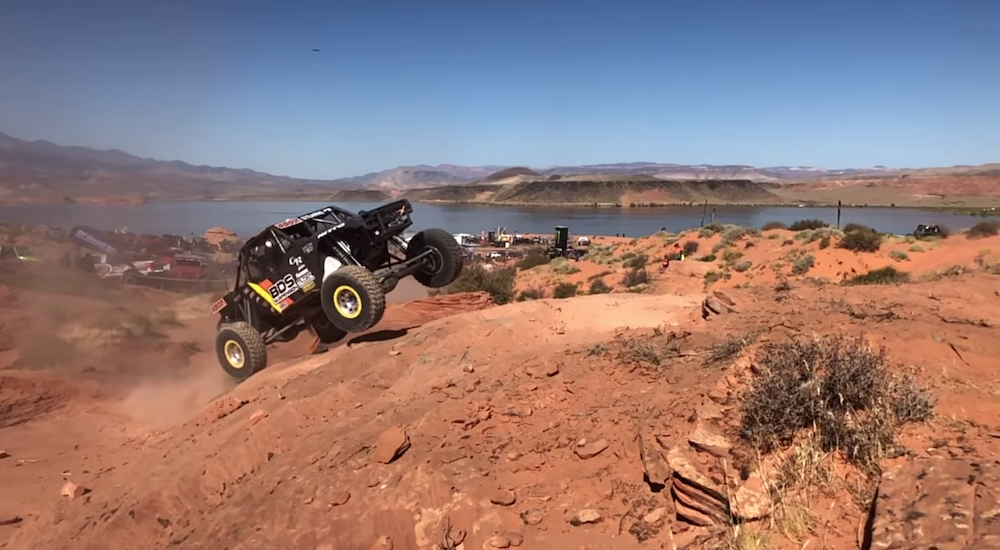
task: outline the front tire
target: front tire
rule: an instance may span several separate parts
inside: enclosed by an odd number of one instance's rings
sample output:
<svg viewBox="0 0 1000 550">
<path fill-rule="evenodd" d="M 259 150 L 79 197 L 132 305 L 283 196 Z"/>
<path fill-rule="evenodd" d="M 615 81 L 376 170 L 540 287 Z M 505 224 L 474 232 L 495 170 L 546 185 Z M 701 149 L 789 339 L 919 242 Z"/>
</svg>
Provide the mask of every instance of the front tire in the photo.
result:
<svg viewBox="0 0 1000 550">
<path fill-rule="evenodd" d="M 267 351 L 262 335 L 247 323 L 242 321 L 238 322 L 220 324 L 216 339 L 216 346 L 217 356 L 221 365 L 228 375 L 240 382 L 245 380 L 266 367 L 267 359 Z"/>
<path fill-rule="evenodd" d="M 354 265 L 346 265 L 339 268 L 324 280 L 321 289 L 321 297 L 324 313 L 334 326 L 348 333 L 362 332 L 376 325 L 382 318 L 386 305 L 385 295 L 380 283 L 373 273 L 363 267 Z"/>
<path fill-rule="evenodd" d="M 407 259 L 411 259 L 429 249 L 433 250 L 428 258 L 423 269 L 413 274 L 414 279 L 424 286 L 430 288 L 442 288 L 454 282 L 462 271 L 464 260 L 464 255 L 461 247 L 453 235 L 442 229 L 432 228 L 417 233 L 410 241 L 407 248 Z"/>
</svg>

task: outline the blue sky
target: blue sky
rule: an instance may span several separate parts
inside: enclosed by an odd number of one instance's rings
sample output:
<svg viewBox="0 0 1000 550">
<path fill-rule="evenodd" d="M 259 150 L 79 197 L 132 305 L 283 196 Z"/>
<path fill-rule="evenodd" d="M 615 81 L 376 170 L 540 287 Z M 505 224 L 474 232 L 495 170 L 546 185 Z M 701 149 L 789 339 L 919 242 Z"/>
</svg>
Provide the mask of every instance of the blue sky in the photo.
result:
<svg viewBox="0 0 1000 550">
<path fill-rule="evenodd" d="M 454 1 L 263 1 L 9 0 L 0 4 L 0 132 L 28 139 L 124 150 L 140 156 L 255 169 L 300 177 L 333 178 L 417 163 L 540 165 L 643 161 L 718 164 L 917 167 L 1000 162 L 1000 2 L 985 0 L 786 1 L 782 0 Z"/>
</svg>

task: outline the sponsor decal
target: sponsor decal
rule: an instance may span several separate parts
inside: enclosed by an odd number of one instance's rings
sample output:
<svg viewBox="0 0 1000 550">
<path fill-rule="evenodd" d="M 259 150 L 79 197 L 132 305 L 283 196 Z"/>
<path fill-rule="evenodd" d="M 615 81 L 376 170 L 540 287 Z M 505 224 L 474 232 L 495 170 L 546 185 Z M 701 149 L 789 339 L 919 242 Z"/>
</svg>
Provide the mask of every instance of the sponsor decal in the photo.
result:
<svg viewBox="0 0 1000 550">
<path fill-rule="evenodd" d="M 345 226 L 347 224 L 344 222 L 342 222 L 333 226 L 317 235 L 317 238 L 322 238 L 339 229 Z"/>
<path fill-rule="evenodd" d="M 295 280 L 297 285 L 305 290 L 305 286 L 315 280 L 315 276 L 307 269 L 303 266 L 295 276 Z"/>
<path fill-rule="evenodd" d="M 313 242 L 309 242 L 303 246 L 303 253 L 308 254 L 313 252 L 314 248 Z"/>
<path fill-rule="evenodd" d="M 298 286 L 294 278 L 291 274 L 287 274 L 269 287 L 267 289 L 273 301 L 276 303 L 280 302 L 298 290 Z"/>
<path fill-rule="evenodd" d="M 117 253 L 117 249 L 105 241 L 101 232 L 95 229 L 85 226 L 76 226 L 70 230 L 71 239 L 78 244 L 109 255 L 113 255 Z"/>
<path fill-rule="evenodd" d="M 308 292 L 314 289 L 316 285 L 314 281 L 311 281 L 307 283 L 301 286 L 301 287 L 304 292 Z"/>
<path fill-rule="evenodd" d="M 288 261 L 289 265 L 294 266 L 302 266 L 303 261 L 301 256 L 291 256 Z"/>
<path fill-rule="evenodd" d="M 221 298 L 211 306 L 211 314 L 216 314 L 224 308 L 226 304 L 225 298 Z"/>
<path fill-rule="evenodd" d="M 318 210 L 298 217 L 302 220 L 306 220 L 310 219 L 327 214 L 332 211 L 328 208 L 323 208 L 325 209 Z"/>
<path fill-rule="evenodd" d="M 277 223 L 274 227 L 278 229 L 282 229 L 293 226 L 302 222 L 301 218 L 295 217 L 297 218 L 291 218 L 281 222 Z"/>
</svg>

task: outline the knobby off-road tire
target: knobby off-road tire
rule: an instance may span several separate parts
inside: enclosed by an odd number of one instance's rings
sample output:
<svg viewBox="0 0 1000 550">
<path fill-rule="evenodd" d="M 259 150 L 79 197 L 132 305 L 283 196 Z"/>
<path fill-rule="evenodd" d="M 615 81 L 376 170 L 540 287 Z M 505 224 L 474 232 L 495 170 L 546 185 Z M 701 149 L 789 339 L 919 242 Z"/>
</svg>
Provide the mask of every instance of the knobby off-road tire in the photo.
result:
<svg viewBox="0 0 1000 550">
<path fill-rule="evenodd" d="M 428 249 L 432 249 L 432 254 L 428 258 L 423 269 L 413 274 L 414 279 L 424 286 L 430 288 L 442 288 L 454 282 L 462 271 L 464 260 L 464 255 L 461 247 L 453 235 L 442 229 L 432 228 L 417 233 L 410 241 L 407 248 L 407 258 L 411 259 Z"/>
<path fill-rule="evenodd" d="M 347 332 L 333 324 L 324 312 L 319 312 L 309 320 L 309 331 L 318 338 L 320 343 L 325 344 L 331 344 L 339 341 L 347 336 Z"/>
<path fill-rule="evenodd" d="M 267 361 L 267 351 L 262 335 L 247 323 L 242 321 L 230 323 L 222 323 L 219 327 L 216 339 L 216 350 L 219 361 L 226 373 L 238 381 L 243 381 L 266 367 Z"/>
<path fill-rule="evenodd" d="M 360 266 L 347 265 L 341 267 L 324 280 L 321 289 L 321 297 L 324 313 L 334 326 L 348 333 L 362 332 L 376 325 L 382 318 L 386 305 L 386 299 L 381 284 L 372 272 Z"/>
</svg>

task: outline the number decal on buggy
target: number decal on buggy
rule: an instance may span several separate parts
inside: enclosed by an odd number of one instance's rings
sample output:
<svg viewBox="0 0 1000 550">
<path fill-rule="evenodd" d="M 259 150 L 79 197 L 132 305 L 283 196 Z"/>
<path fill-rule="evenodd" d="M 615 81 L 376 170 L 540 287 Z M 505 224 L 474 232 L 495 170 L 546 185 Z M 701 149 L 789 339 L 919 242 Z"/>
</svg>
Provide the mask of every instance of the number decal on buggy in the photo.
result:
<svg viewBox="0 0 1000 550">
<path fill-rule="evenodd" d="M 216 314 L 224 308 L 226 304 L 225 298 L 221 298 L 213 304 L 211 308 L 211 314 Z"/>
<path fill-rule="evenodd" d="M 287 219 L 287 220 L 277 223 L 274 227 L 278 229 L 283 229 L 297 224 L 302 222 L 302 220 L 296 217 L 296 218 Z"/>
</svg>

